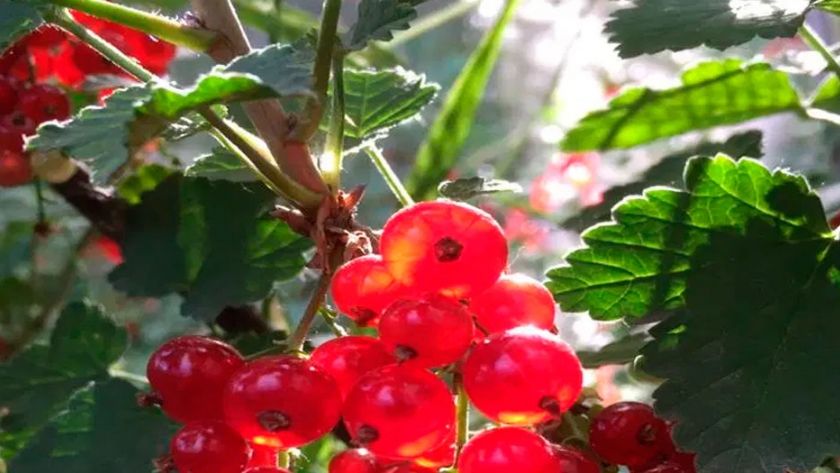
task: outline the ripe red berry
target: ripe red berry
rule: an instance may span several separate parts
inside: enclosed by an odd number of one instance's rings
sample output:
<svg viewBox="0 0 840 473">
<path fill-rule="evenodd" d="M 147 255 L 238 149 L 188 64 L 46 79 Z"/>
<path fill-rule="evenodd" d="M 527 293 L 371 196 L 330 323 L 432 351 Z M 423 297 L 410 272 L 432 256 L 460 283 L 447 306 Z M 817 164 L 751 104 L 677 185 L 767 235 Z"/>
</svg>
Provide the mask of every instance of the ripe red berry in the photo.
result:
<svg viewBox="0 0 840 473">
<path fill-rule="evenodd" d="M 411 295 L 410 290 L 396 282 L 388 271 L 379 255 L 366 255 L 352 260 L 341 266 L 334 274 L 331 285 L 331 290 L 334 303 L 340 311 L 355 321 L 360 326 L 372 326 L 376 325 L 383 310 L 397 300 Z"/>
<path fill-rule="evenodd" d="M 472 343 L 474 332 L 474 325 L 472 316 L 463 305 L 442 295 L 431 294 L 419 300 L 401 300 L 388 307 L 383 314 L 379 324 L 380 337 L 390 353 L 394 354 L 401 362 L 421 368 L 439 367 L 453 363 L 460 359 Z"/>
<path fill-rule="evenodd" d="M 600 473 L 601 470 L 597 463 L 588 457 L 581 451 L 567 446 L 557 445 L 552 446 L 556 458 L 559 463 L 559 473 Z"/>
<path fill-rule="evenodd" d="M 620 402 L 607 407 L 595 416 L 590 427 L 590 444 L 595 453 L 608 462 L 635 467 L 643 466 L 660 453 L 665 442 L 664 438 L 668 436 L 668 429 L 664 421 L 656 417 L 651 407 L 645 404 L 634 402 Z"/>
<path fill-rule="evenodd" d="M 402 461 L 395 464 L 385 466 L 380 471 L 380 473 L 437 473 L 438 470 L 417 465 L 407 461 Z"/>
<path fill-rule="evenodd" d="M 196 420 L 223 418 L 223 407 L 222 398 L 225 386 L 234 372 L 244 364 L 243 358 L 234 348 L 222 342 L 205 337 L 195 336 L 182 336 L 167 342 L 154 352 L 147 365 L 147 377 L 152 388 L 160 399 L 164 411 L 173 418 L 184 423 Z"/>
<path fill-rule="evenodd" d="M 328 472 L 331 473 L 380 473 L 380 464 L 377 458 L 371 453 L 364 449 L 348 449 L 334 456 L 329 463 Z"/>
<path fill-rule="evenodd" d="M 497 333 L 521 326 L 532 325 L 542 329 L 549 330 L 554 327 L 555 311 L 555 305 L 553 297 L 546 287 L 536 280 L 523 274 L 502 275 L 489 289 L 470 299 L 470 310 L 474 313 L 479 324 L 489 333 Z"/>
<path fill-rule="evenodd" d="M 245 440 L 230 427 L 220 421 L 198 421 L 189 424 L 178 431 L 170 442 L 170 452 L 175 465 L 179 473 L 241 473 L 250 458 L 251 453 L 250 448 Z"/>
<path fill-rule="evenodd" d="M 24 115 L 19 111 L 15 111 L 0 118 L 0 126 L 6 130 L 15 134 L 19 137 L 29 136 L 34 135 L 37 127 L 34 121 L 28 117 Z"/>
<path fill-rule="evenodd" d="M 396 359 L 389 353 L 381 341 L 375 338 L 364 336 L 346 336 L 330 340 L 317 347 L 311 354 L 310 360 L 313 364 L 332 376 L 336 381 L 341 392 L 342 399 L 346 398 L 350 390 L 363 375 L 375 369 L 386 365 L 395 363 Z"/>
<path fill-rule="evenodd" d="M 446 441 L 441 445 L 421 455 L 420 457 L 413 459 L 413 463 L 419 466 L 427 468 L 438 469 L 451 466 L 455 463 L 456 449 L 456 433 L 454 429 Z"/>
<path fill-rule="evenodd" d="M 23 90 L 19 95 L 18 102 L 18 106 L 22 113 L 37 125 L 50 120 L 64 120 L 70 116 L 70 103 L 68 97 L 61 89 L 45 84 L 38 84 Z"/>
<path fill-rule="evenodd" d="M 261 445 L 251 444 L 252 454 L 251 458 L 246 468 L 269 467 L 273 467 L 277 465 L 278 461 L 278 450 L 272 447 Z"/>
<path fill-rule="evenodd" d="M 485 290 L 497 280 L 506 266 L 508 253 L 507 242 L 502 230 L 488 213 L 466 204 L 445 201 L 421 202 L 403 209 L 394 214 L 385 224 L 380 243 L 381 252 L 386 266 L 396 280 L 421 292 L 441 292 L 451 296 L 465 298 Z"/>
<path fill-rule="evenodd" d="M 572 406 L 582 391 L 583 373 L 581 365 L 572 348 L 558 337 L 546 331 L 527 326 L 490 336 L 473 348 L 464 361 L 462 370 L 465 389 L 474 406 L 492 420 L 506 424 L 523 425 L 534 425 L 557 417 Z"/>
<path fill-rule="evenodd" d="M 549 444 L 540 436 L 530 431 L 513 427 L 502 427 L 483 432 L 472 439 L 464 446 L 459 459 L 458 468 L 458 473 L 508 473 L 512 472 L 533 473 L 558 473 L 558 464 Z"/>
<path fill-rule="evenodd" d="M 0 75 L 0 115 L 5 115 L 15 110 L 18 98 L 18 91 L 17 82 L 13 78 Z"/>
<path fill-rule="evenodd" d="M 283 468 L 263 466 L 263 467 L 248 468 L 242 473 L 290 473 L 289 470 Z"/>
<path fill-rule="evenodd" d="M 340 417 L 341 397 L 337 383 L 331 376 L 308 361 L 296 357 L 283 355 L 260 358 L 245 365 L 232 376 L 225 390 L 224 399 L 225 420 L 252 443 L 270 446 L 280 449 L 286 449 L 306 444 L 322 436 L 335 426 Z"/>
<path fill-rule="evenodd" d="M 389 458 L 413 458 L 441 445 L 452 434 L 455 418 L 455 407 L 451 393 L 445 383 L 428 371 L 410 367 L 391 365 L 373 371 L 362 377 L 350 392 L 346 399 L 343 413 L 346 426 L 354 441 L 377 455 Z"/>
<path fill-rule="evenodd" d="M 28 183 L 33 179 L 33 171 L 29 157 L 23 151 L 23 136 L 16 132 L 11 131 L 0 125 L 0 187 L 13 187 Z"/>
</svg>

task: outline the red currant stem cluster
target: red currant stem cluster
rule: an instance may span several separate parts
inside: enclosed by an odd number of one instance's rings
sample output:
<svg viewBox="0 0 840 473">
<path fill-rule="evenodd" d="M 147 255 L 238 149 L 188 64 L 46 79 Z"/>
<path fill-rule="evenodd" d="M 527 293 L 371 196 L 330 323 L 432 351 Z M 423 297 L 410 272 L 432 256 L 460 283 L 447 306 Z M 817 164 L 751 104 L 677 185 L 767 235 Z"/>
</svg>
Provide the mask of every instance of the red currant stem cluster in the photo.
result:
<svg viewBox="0 0 840 473">
<path fill-rule="evenodd" d="M 811 48 L 822 56 L 826 60 L 828 69 L 830 69 L 834 75 L 840 78 L 840 63 L 823 40 L 807 23 L 805 23 L 798 29 L 798 34 Z"/>
<path fill-rule="evenodd" d="M 365 147 L 365 151 L 368 155 L 377 169 L 380 173 L 391 191 L 403 207 L 406 207 L 415 204 L 413 199 L 378 147 L 373 142 Z"/>
<path fill-rule="evenodd" d="M 345 102 L 343 67 L 344 57 L 342 52 L 337 52 L 333 57 L 333 94 L 331 104 L 331 114 L 329 122 L 325 151 L 321 164 L 321 171 L 325 181 L 332 191 L 336 193 L 340 188 L 340 179 L 344 150 Z"/>
<path fill-rule="evenodd" d="M 297 352 L 301 350 L 308 335 L 314 321 L 324 303 L 327 293 L 329 292 L 331 279 L 331 271 L 325 269 L 321 274 L 315 290 L 295 330 L 289 339 L 288 352 Z"/>
<path fill-rule="evenodd" d="M 457 464 L 462 449 L 467 441 L 469 433 L 469 399 L 463 384 L 463 380 L 461 374 L 456 374 L 453 379 L 456 392 L 456 439 L 455 464 Z"/>
<path fill-rule="evenodd" d="M 104 0 L 48 0 L 50 3 L 80 11 L 96 17 L 109 20 L 153 35 L 167 42 L 187 48 L 197 52 L 204 52 L 210 49 L 216 40 L 216 35 L 212 32 L 204 29 L 183 24 L 175 20 L 115 3 L 111 3 Z"/>
</svg>

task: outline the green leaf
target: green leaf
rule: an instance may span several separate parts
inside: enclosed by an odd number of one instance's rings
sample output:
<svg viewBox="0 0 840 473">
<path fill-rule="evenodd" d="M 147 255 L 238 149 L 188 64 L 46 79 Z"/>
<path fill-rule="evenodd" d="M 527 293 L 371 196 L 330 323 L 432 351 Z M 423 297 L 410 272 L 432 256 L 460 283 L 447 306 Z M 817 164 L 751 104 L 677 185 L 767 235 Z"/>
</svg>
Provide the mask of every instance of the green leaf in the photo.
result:
<svg viewBox="0 0 840 473">
<path fill-rule="evenodd" d="M 203 177 L 212 180 L 225 180 L 235 182 L 253 182 L 257 180 L 256 174 L 236 155 L 225 148 L 217 147 L 209 154 L 198 157 L 189 167 L 185 169 L 185 175 L 189 177 Z"/>
<path fill-rule="evenodd" d="M 713 155 L 721 153 L 733 156 L 739 156 L 759 158 L 762 154 L 762 135 L 760 131 L 753 130 L 734 135 L 722 143 L 705 142 L 689 150 L 667 156 L 647 170 L 643 175 L 633 182 L 613 187 L 604 192 L 602 202 L 596 205 L 583 208 L 579 213 L 562 222 L 563 228 L 569 229 L 579 232 L 601 221 L 608 220 L 613 207 L 626 197 L 642 193 L 645 188 L 658 185 L 676 185 L 681 181 L 684 167 L 689 158 L 699 155 Z"/>
<path fill-rule="evenodd" d="M 836 14 L 840 14 L 840 0 L 816 0 L 815 7 L 828 12 Z"/>
<path fill-rule="evenodd" d="M 406 186 L 411 195 L 418 200 L 425 200 L 433 197 L 438 186 L 446 177 L 457 161 L 458 156 L 471 130 L 473 121 L 499 54 L 505 28 L 513 18 L 519 0 L 507 0 L 503 11 L 493 27 L 487 32 L 476 50 L 470 57 L 456 80 L 420 149 L 413 169 L 406 182 Z"/>
<path fill-rule="evenodd" d="M 629 148 L 663 138 L 723 125 L 733 124 L 781 112 L 802 112 L 800 100 L 787 75 L 765 63 L 746 64 L 734 59 L 703 63 L 684 72 L 681 86 L 662 90 L 638 88 L 628 90 L 611 101 L 608 109 L 591 113 L 566 135 L 560 147 L 567 152 Z"/>
<path fill-rule="evenodd" d="M 56 465 L 60 465 L 63 473 L 148 473 L 153 470 L 153 460 L 167 453 L 169 440 L 176 427 L 157 409 L 139 407 L 136 401 L 138 389 L 123 380 L 111 379 L 79 393 L 72 400 L 67 410 L 53 419 L 9 465 L 9 470 L 31 473 L 50 473 L 55 471 Z"/>
<path fill-rule="evenodd" d="M 92 177 L 95 183 L 104 184 L 108 176 L 122 166 L 137 149 L 152 138 L 166 131 L 171 123 L 192 112 L 213 105 L 284 96 L 304 96 L 310 94 L 312 51 L 287 45 L 273 45 L 238 58 L 226 65 L 214 68 L 211 72 L 200 77 L 195 85 L 188 89 L 180 89 L 163 82 L 135 86 L 118 91 L 105 100 L 104 106 L 87 107 L 71 120 L 61 123 L 49 122 L 39 127 L 37 136 L 28 141 L 27 147 L 32 150 L 45 152 L 58 149 L 70 156 L 87 162 L 92 169 Z"/>
<path fill-rule="evenodd" d="M 651 337 L 646 334 L 636 334 L 630 335 L 608 344 L 597 350 L 591 350 L 579 351 L 576 353 L 583 366 L 588 369 L 593 369 L 601 366 L 610 365 L 623 365 L 631 362 L 638 356 L 640 349 L 650 341 Z"/>
<path fill-rule="evenodd" d="M 434 99 L 439 89 L 436 84 L 426 83 L 426 77 L 401 68 L 389 70 L 370 70 L 366 71 L 347 69 L 344 73 L 346 120 L 345 134 L 349 137 L 362 139 L 376 133 L 380 133 L 418 115 L 424 107 Z"/>
<path fill-rule="evenodd" d="M 9 409 L 9 414 L 0 419 L 0 428 L 8 434 L 26 433 L 41 426 L 64 405 L 73 393 L 91 382 L 108 378 L 108 367 L 119 358 L 125 349 L 127 340 L 125 331 L 115 326 L 99 306 L 75 301 L 64 309 L 53 331 L 49 347 L 33 345 L 8 363 L 0 365 L 0 405 Z"/>
<path fill-rule="evenodd" d="M 736 162 L 723 155 L 713 158 L 694 158 L 685 169 L 685 191 L 653 187 L 642 196 L 626 200 L 614 210 L 614 223 L 593 227 L 582 236 L 587 246 L 568 255 L 566 266 L 550 270 L 548 285 L 565 311 L 588 311 L 596 320 L 635 319 L 660 311 L 675 312 L 650 331 L 656 340 L 643 349 L 645 371 L 666 381 L 654 393 L 658 412 L 679 421 L 675 433 L 678 444 L 688 451 L 697 451 L 700 472 L 770 473 L 786 470 L 803 471 L 818 465 L 826 453 L 840 451 L 840 435 L 835 426 L 840 413 L 834 394 L 840 387 L 835 374 L 840 367 L 832 334 L 840 332 L 840 249 L 828 225 L 819 199 L 802 178 L 781 170 L 771 172 L 750 158 Z"/>
<path fill-rule="evenodd" d="M 440 184 L 438 191 L 441 197 L 454 200 L 465 201 L 478 196 L 492 194 L 509 192 L 514 193 L 522 193 L 522 188 L 519 184 L 503 180 L 488 179 L 477 177 L 459 179 L 452 181 L 445 181 Z"/>
<path fill-rule="evenodd" d="M 31 251 L 33 235 L 33 226 L 31 222 L 11 222 L 0 231 L 0 280 L 8 276 L 10 277 L 18 266 L 29 262 Z"/>
<path fill-rule="evenodd" d="M 0 11 L 2 11 L 2 15 L 0 15 L 0 53 L 20 37 L 36 27 L 43 21 L 38 8 L 44 4 L 37 0 L 0 0 Z"/>
<path fill-rule="evenodd" d="M 748 42 L 757 36 L 764 38 L 793 37 L 801 25 L 814 0 L 706 0 L 699 2 L 692 0 L 635 0 L 633 7 L 618 10 L 607 24 L 607 31 L 611 40 L 618 43 L 619 54 L 625 58 L 668 50 L 677 51 L 705 45 L 718 49 L 722 49 Z"/>
<path fill-rule="evenodd" d="M 117 187 L 118 194 L 131 204 L 136 204 L 140 202 L 142 194 L 147 191 L 152 190 L 173 173 L 174 169 L 156 164 L 149 164 L 140 167 L 134 171 L 134 174 L 127 177 L 121 181 Z"/>
<path fill-rule="evenodd" d="M 394 38 L 392 31 L 408 29 L 411 21 L 417 17 L 417 13 L 414 7 L 416 3 L 409 0 L 361 0 L 358 9 L 358 21 L 351 29 L 344 41 L 347 50 L 361 50 L 371 41 L 388 41 Z"/>
<path fill-rule="evenodd" d="M 115 287 L 131 296 L 156 297 L 175 292 L 184 295 L 183 313 L 200 319 L 211 320 L 226 306 L 244 304 L 261 299 L 270 291 L 275 281 L 292 278 L 303 269 L 306 261 L 302 255 L 310 246 L 309 241 L 292 231 L 284 222 L 264 216 L 274 200 L 272 194 L 259 183 L 246 184 L 173 175 L 152 191 L 143 194 L 140 204 L 130 207 L 126 215 L 126 234 L 122 243 L 125 262 L 113 270 L 109 277 Z"/>
</svg>

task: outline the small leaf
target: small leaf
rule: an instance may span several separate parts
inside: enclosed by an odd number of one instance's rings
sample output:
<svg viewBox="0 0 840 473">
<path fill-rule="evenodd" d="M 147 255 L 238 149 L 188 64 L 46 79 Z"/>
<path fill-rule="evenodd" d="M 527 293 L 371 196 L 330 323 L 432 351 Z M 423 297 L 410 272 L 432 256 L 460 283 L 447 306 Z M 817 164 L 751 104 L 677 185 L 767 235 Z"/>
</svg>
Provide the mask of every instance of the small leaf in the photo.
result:
<svg viewBox="0 0 840 473">
<path fill-rule="evenodd" d="M 0 11 L 2 11 L 2 15 L 0 15 L 0 57 L 5 49 L 16 40 L 39 25 L 43 21 L 38 8 L 44 4 L 38 0 L 0 0 Z"/>
<path fill-rule="evenodd" d="M 212 180 L 225 180 L 233 182 L 253 182 L 257 180 L 255 173 L 234 154 L 225 148 L 217 147 L 209 154 L 198 157 L 190 166 L 185 169 L 185 175 L 189 177 L 202 177 Z"/>
<path fill-rule="evenodd" d="M 706 45 L 720 50 L 747 42 L 758 36 L 764 38 L 793 37 L 801 25 L 814 0 L 706 0 L 699 2 L 692 0 L 634 0 L 634 5 L 629 8 L 618 10 L 607 24 L 607 31 L 611 40 L 618 43 L 619 54 L 624 58 L 668 50 L 677 51 Z"/>
<path fill-rule="evenodd" d="M 109 366 L 117 360 L 125 349 L 127 340 L 125 330 L 116 327 L 103 312 L 101 307 L 75 301 L 64 309 L 53 331 L 49 347 L 33 345 L 8 363 L 0 365 L 0 405 L 9 409 L 9 414 L 0 419 L 0 427 L 8 434 L 24 433 L 38 428 L 62 407 L 74 392 L 94 381 L 107 378 Z"/>
<path fill-rule="evenodd" d="M 153 460 L 167 453 L 169 439 L 177 427 L 157 409 L 138 406 L 136 400 L 139 391 L 125 380 L 111 379 L 79 393 L 72 400 L 67 410 L 53 419 L 9 464 L 10 471 L 38 473 L 51 473 L 60 464 L 62 473 L 148 473 L 153 470 Z"/>
<path fill-rule="evenodd" d="M 471 55 L 448 94 L 443 106 L 420 148 L 414 168 L 408 178 L 406 186 L 411 195 L 420 201 L 433 197 L 439 184 L 445 179 L 452 167 L 456 164 L 458 156 L 471 130 L 473 121 L 499 54 L 505 28 L 513 18 L 519 0 L 507 0 L 501 15 L 491 29 L 487 32 L 475 52 Z"/>
<path fill-rule="evenodd" d="M 643 88 L 630 89 L 611 101 L 608 109 L 591 113 L 566 135 L 561 146 L 564 151 L 571 152 L 620 148 L 629 148 L 663 138 L 718 126 L 737 123 L 781 112 L 802 111 L 800 100 L 787 75 L 765 63 L 745 64 L 738 60 L 730 59 L 703 63 L 684 72 L 681 86 L 662 90 Z"/>
<path fill-rule="evenodd" d="M 247 184 L 172 175 L 152 191 L 143 194 L 140 204 L 130 207 L 126 215 L 126 234 L 122 243 L 124 263 L 113 270 L 108 277 L 115 287 L 131 296 L 156 297 L 175 292 L 184 295 L 183 313 L 204 320 L 212 320 L 225 306 L 249 303 L 263 298 L 271 289 L 275 281 L 292 278 L 302 270 L 306 261 L 302 255 L 310 246 L 309 241 L 292 231 L 285 223 L 264 216 L 273 203 L 273 195 L 259 183 Z"/>
<path fill-rule="evenodd" d="M 434 99 L 439 89 L 436 84 L 427 83 L 425 77 L 401 68 L 389 70 L 375 70 L 365 71 L 349 69 L 344 71 L 345 102 L 347 122 L 344 133 L 349 137 L 361 139 L 384 131 L 416 116 Z"/>
<path fill-rule="evenodd" d="M 584 367 L 588 369 L 592 369 L 607 365 L 623 365 L 632 362 L 639 354 L 639 352 L 643 346 L 650 342 L 651 337 L 646 334 L 635 334 L 630 335 L 608 344 L 597 350 L 578 351 L 577 355 Z"/>
<path fill-rule="evenodd" d="M 489 179 L 478 177 L 472 177 L 470 178 L 464 178 L 453 181 L 445 181 L 439 185 L 438 192 L 440 196 L 454 200 L 465 201 L 475 197 L 483 195 L 507 192 L 518 193 L 522 192 L 522 188 L 519 184 L 503 180 Z"/>
<path fill-rule="evenodd" d="M 346 49 L 350 51 L 363 49 L 369 41 L 388 41 L 393 39 L 393 30 L 405 30 L 409 28 L 409 23 L 417 17 L 417 13 L 414 7 L 416 3 L 409 0 L 361 0 L 358 9 L 358 21 L 351 29 L 345 42 Z"/>
</svg>

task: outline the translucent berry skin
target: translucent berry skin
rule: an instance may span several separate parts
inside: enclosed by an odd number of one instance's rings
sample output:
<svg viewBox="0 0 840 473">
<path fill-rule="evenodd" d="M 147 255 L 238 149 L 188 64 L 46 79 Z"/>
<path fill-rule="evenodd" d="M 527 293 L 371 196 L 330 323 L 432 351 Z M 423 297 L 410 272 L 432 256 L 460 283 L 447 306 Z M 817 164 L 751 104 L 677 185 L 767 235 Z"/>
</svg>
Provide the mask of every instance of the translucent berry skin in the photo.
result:
<svg viewBox="0 0 840 473">
<path fill-rule="evenodd" d="M 330 340 L 317 347 L 311 354 L 310 361 L 335 379 L 341 392 L 342 399 L 345 399 L 350 390 L 363 375 L 380 367 L 395 363 L 396 359 L 389 354 L 384 344 L 376 338 L 365 336 L 346 336 Z"/>
<path fill-rule="evenodd" d="M 552 445 L 555 456 L 559 464 L 559 473 L 600 473 L 601 469 L 596 462 L 589 458 L 581 451 L 570 447 L 559 445 Z"/>
<path fill-rule="evenodd" d="M 620 402 L 604 408 L 592 421 L 590 428 L 590 445 L 594 452 L 607 462 L 636 467 L 643 466 L 660 454 L 669 436 L 667 426 L 663 420 L 656 418 L 652 408 L 648 405 L 636 402 Z"/>
<path fill-rule="evenodd" d="M 554 327 L 555 311 L 555 305 L 553 297 L 546 287 L 536 280 L 523 274 L 502 275 L 491 287 L 470 300 L 470 310 L 474 313 L 479 324 L 489 333 L 498 333 L 521 326 L 532 325 L 545 330 L 550 330 Z"/>
<path fill-rule="evenodd" d="M 546 331 L 528 326 L 493 335 L 476 345 L 464 360 L 462 367 L 464 385 L 468 396 L 477 409 L 491 419 L 500 423 L 516 425 L 535 425 L 559 416 L 573 405 L 582 391 L 583 373 L 581 365 L 572 348 L 558 337 Z"/>
<path fill-rule="evenodd" d="M 413 463 L 407 462 L 400 462 L 400 463 L 384 466 L 380 471 L 380 473 L 436 473 L 439 471 L 437 469 L 429 468 L 417 465 Z"/>
<path fill-rule="evenodd" d="M 183 423 L 199 420 L 223 418 L 223 407 L 222 398 L 226 384 L 235 371 L 245 364 L 242 356 L 231 346 L 219 341 L 199 336 L 182 336 L 169 341 L 155 351 L 148 362 L 146 371 L 151 387 L 160 399 L 162 409 L 172 418 Z"/>
<path fill-rule="evenodd" d="M 379 324 L 380 338 L 389 351 L 404 364 L 420 368 L 428 368 L 444 366 L 456 362 L 464 355 L 471 344 L 474 336 L 474 324 L 472 314 L 459 302 L 441 295 L 431 294 L 421 299 L 409 299 L 396 302 L 387 308 L 383 314 Z"/>
<path fill-rule="evenodd" d="M 286 449 L 303 445 L 320 437 L 329 431 L 339 421 L 341 406 L 341 395 L 336 381 L 328 374 L 308 361 L 292 356 L 272 356 L 258 359 L 249 363 L 233 374 L 224 392 L 224 411 L 226 421 L 250 442 L 282 449 Z"/>
<path fill-rule="evenodd" d="M 251 444 L 252 454 L 251 458 L 246 467 L 248 468 L 267 467 L 273 467 L 277 465 L 278 461 L 278 450 L 274 448 L 262 445 Z"/>
<path fill-rule="evenodd" d="M 187 425 L 177 432 L 170 442 L 170 452 L 178 473 L 241 473 L 251 456 L 251 451 L 246 441 L 232 429 L 221 421 L 197 421 Z"/>
<path fill-rule="evenodd" d="M 334 456 L 331 460 L 328 467 L 328 473 L 380 473 L 381 466 L 377 458 L 371 453 L 365 449 L 348 449 Z"/>
<path fill-rule="evenodd" d="M 366 255 L 349 261 L 340 267 L 333 276 L 331 287 L 332 298 L 339 311 L 352 319 L 360 326 L 373 326 L 377 324 L 383 310 L 392 303 L 398 300 L 412 295 L 412 290 L 398 283 L 388 271 L 379 255 Z"/>
<path fill-rule="evenodd" d="M 397 281 L 420 292 L 440 292 L 453 297 L 465 298 L 489 288 L 499 277 L 506 266 L 508 254 L 507 242 L 501 228 L 489 214 L 469 205 L 447 201 L 421 202 L 403 209 L 394 214 L 385 224 L 380 242 L 380 248 L 386 267 Z"/>
<path fill-rule="evenodd" d="M 514 427 L 502 427 L 483 432 L 471 439 L 463 448 L 458 463 L 458 473 L 558 473 L 558 464 L 549 444 L 540 436 L 530 431 Z"/>
<path fill-rule="evenodd" d="M 258 467 L 246 469 L 243 473 L 291 473 L 287 469 L 276 467 L 269 467 L 266 466 L 262 467 Z"/>
<path fill-rule="evenodd" d="M 456 449 L 456 434 L 454 429 L 448 439 L 441 445 L 425 453 L 417 458 L 413 459 L 413 463 L 418 466 L 437 470 L 438 469 L 451 466 L 455 463 Z"/>
<path fill-rule="evenodd" d="M 18 97 L 18 93 L 16 81 L 14 79 L 0 75 L 0 115 L 4 115 L 13 111 L 17 103 Z"/>
<path fill-rule="evenodd" d="M 346 426 L 353 440 L 376 455 L 388 458 L 415 458 L 439 446 L 450 437 L 455 421 L 455 407 L 453 398 L 446 384 L 430 372 L 410 367 L 392 365 L 375 370 L 362 377 L 349 393 L 345 402 L 343 415 Z"/>
<path fill-rule="evenodd" d="M 23 136 L 19 133 L 9 130 L 0 124 L 0 187 L 16 187 L 30 182 L 33 178 L 33 171 L 29 157 L 23 151 Z"/>
<path fill-rule="evenodd" d="M 30 118 L 36 125 L 51 120 L 64 120 L 70 116 L 70 102 L 67 96 L 62 90 L 50 85 L 44 84 L 37 84 L 26 89 L 18 96 L 18 107 L 26 117 Z"/>
</svg>

